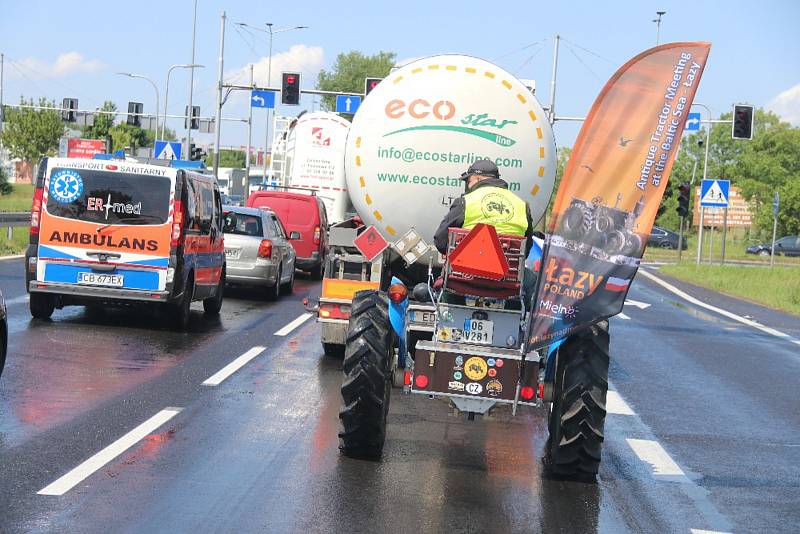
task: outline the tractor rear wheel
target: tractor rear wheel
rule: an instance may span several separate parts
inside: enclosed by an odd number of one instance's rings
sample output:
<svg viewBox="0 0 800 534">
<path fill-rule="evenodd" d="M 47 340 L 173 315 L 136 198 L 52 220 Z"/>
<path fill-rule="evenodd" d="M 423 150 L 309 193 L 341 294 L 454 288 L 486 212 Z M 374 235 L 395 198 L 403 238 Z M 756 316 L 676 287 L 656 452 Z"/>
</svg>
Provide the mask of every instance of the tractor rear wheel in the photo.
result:
<svg viewBox="0 0 800 534">
<path fill-rule="evenodd" d="M 339 414 L 342 424 L 340 449 L 345 456 L 356 458 L 380 458 L 385 441 L 386 425 L 392 382 L 392 370 L 394 334 L 390 324 L 388 297 L 385 293 L 374 290 L 357 292 L 353 299 L 346 340 L 343 368 L 345 376 L 341 389 L 344 405 Z"/>
<path fill-rule="evenodd" d="M 602 321 L 572 335 L 558 348 L 553 399 L 548 422 L 549 434 L 543 461 L 549 474 L 559 478 L 586 480 L 594 479 L 599 470 L 606 412 L 606 399 L 608 387 L 609 347 L 608 321 Z"/>
</svg>

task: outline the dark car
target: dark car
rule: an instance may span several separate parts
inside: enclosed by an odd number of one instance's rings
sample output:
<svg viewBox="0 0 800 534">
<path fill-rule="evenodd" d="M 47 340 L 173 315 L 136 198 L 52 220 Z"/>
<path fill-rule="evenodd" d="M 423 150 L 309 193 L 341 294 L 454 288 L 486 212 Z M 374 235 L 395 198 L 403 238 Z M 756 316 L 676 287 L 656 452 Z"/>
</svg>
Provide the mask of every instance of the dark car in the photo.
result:
<svg viewBox="0 0 800 534">
<path fill-rule="evenodd" d="M 676 250 L 678 250 L 679 234 L 670 230 L 656 226 L 653 226 L 648 241 L 648 246 Z M 685 235 L 682 241 L 682 249 L 686 251 L 688 247 Z"/>
<path fill-rule="evenodd" d="M 775 255 L 796 256 L 800 256 L 800 236 L 785 236 L 775 241 Z M 746 249 L 746 252 L 750 254 L 755 254 L 763 256 L 771 256 L 772 243 L 770 242 L 760 244 L 751 246 Z"/>
<path fill-rule="evenodd" d="M 8 331 L 7 326 L 7 314 L 2 292 L 0 292 L 0 375 L 2 375 L 6 357 L 7 347 L 7 335 Z"/>
</svg>

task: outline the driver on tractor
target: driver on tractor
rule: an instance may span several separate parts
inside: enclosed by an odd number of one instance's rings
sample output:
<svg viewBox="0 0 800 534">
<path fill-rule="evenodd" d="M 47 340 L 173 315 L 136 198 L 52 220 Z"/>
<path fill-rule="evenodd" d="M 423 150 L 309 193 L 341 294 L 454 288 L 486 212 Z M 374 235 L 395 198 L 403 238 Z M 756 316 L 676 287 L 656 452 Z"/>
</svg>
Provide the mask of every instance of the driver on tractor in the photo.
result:
<svg viewBox="0 0 800 534">
<path fill-rule="evenodd" d="M 481 223 L 493 226 L 498 233 L 526 237 L 525 255 L 530 252 L 533 242 L 533 224 L 529 205 L 515 194 L 508 190 L 508 183 L 501 179 L 497 165 L 489 159 L 476 160 L 460 177 L 465 183 L 465 194 L 453 201 L 449 211 L 440 224 L 434 236 L 435 247 L 443 254 L 447 255 L 448 241 L 448 228 L 452 227 L 470 229 Z M 529 301 L 535 284 L 535 274 L 526 268 L 524 283 L 526 305 Z"/>
</svg>

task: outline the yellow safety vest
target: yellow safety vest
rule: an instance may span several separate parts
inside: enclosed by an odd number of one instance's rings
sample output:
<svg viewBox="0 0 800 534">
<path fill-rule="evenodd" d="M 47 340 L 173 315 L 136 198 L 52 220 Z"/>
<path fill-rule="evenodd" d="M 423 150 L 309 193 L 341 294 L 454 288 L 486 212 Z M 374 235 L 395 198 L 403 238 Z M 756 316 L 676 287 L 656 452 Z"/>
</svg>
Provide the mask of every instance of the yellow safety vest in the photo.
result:
<svg viewBox="0 0 800 534">
<path fill-rule="evenodd" d="M 471 229 L 479 223 L 489 224 L 495 227 L 498 234 L 506 234 L 524 236 L 528 225 L 526 213 L 526 203 L 513 193 L 504 188 L 499 187 L 483 186 L 465 195 L 465 213 L 463 229 Z"/>
</svg>

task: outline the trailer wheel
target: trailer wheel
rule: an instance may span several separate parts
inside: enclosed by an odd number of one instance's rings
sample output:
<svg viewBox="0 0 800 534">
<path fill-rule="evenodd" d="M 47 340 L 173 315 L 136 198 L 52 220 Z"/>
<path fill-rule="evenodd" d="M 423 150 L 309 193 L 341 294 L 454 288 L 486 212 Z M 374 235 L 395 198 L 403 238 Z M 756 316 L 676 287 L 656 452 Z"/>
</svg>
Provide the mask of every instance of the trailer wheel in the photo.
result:
<svg viewBox="0 0 800 534">
<path fill-rule="evenodd" d="M 37 293 L 32 293 L 29 294 L 29 302 L 30 312 L 33 318 L 40 319 L 49 319 L 51 316 L 55 308 L 55 299 L 51 294 Z"/>
<path fill-rule="evenodd" d="M 553 400 L 548 420 L 549 434 L 543 461 L 549 474 L 561 478 L 592 480 L 598 472 L 601 456 L 606 408 L 606 399 L 608 386 L 609 346 L 608 321 L 602 321 L 570 336 L 558 350 Z"/>
<path fill-rule="evenodd" d="M 341 389 L 344 405 L 339 414 L 342 424 L 340 449 L 345 456 L 356 458 L 377 458 L 381 455 L 385 439 L 386 425 L 392 382 L 391 372 L 394 338 L 388 314 L 388 298 L 386 294 L 375 290 L 357 292 L 353 299 L 346 341 L 343 369 L 345 376 Z"/>
</svg>

